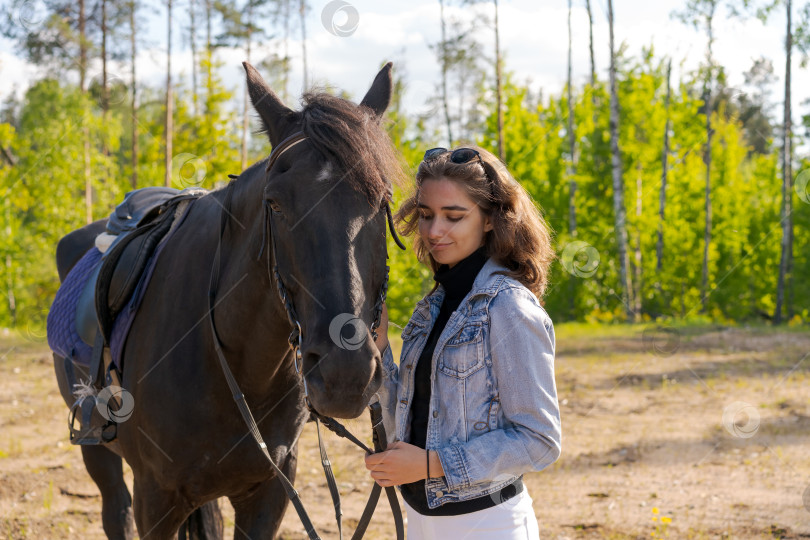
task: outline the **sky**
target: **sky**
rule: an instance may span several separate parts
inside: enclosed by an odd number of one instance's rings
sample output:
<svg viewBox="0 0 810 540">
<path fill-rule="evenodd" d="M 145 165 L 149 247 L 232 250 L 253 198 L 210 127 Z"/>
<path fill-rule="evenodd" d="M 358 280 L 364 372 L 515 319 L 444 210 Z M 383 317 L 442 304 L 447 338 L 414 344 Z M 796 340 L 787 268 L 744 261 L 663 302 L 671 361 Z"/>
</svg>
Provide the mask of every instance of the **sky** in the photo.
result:
<svg viewBox="0 0 810 540">
<path fill-rule="evenodd" d="M 375 0 L 325 0 L 311 2 L 312 8 L 307 17 L 307 54 L 310 82 L 327 83 L 349 92 L 355 100 L 361 99 L 383 61 L 391 60 L 399 74 L 405 73 L 407 89 L 404 101 L 407 112 L 425 111 L 425 100 L 434 93 L 434 85 L 439 79 L 439 65 L 428 45 L 440 40 L 439 5 L 435 0 L 385 1 Z M 500 34 L 506 69 L 514 72 L 518 82 L 528 82 L 534 91 L 542 88 L 545 95 L 559 92 L 566 80 L 567 60 L 567 0 L 500 0 Z M 673 59 L 673 82 L 677 81 L 681 70 L 693 70 L 703 58 L 706 42 L 704 34 L 670 17 L 674 11 L 683 9 L 686 0 L 614 0 L 615 37 L 618 44 L 625 41 L 631 55 L 639 55 L 643 46 L 653 45 L 657 56 L 670 55 Z M 776 71 L 771 100 L 778 105 L 783 92 L 784 56 L 784 13 L 778 12 L 765 24 L 755 19 L 742 21 L 731 17 L 723 7 L 716 16 L 714 56 L 726 69 L 731 86 L 741 86 L 745 72 L 757 57 L 772 59 Z M 138 75 L 142 82 L 157 87 L 165 82 L 166 28 L 164 9 L 153 8 L 147 18 L 145 41 L 137 62 Z M 12 92 L 22 93 L 30 81 L 47 74 L 43 69 L 27 64 L 14 50 L 13 43 L 0 37 L 0 100 Z M 584 0 L 574 0 L 573 19 L 573 69 L 575 84 L 587 81 L 589 68 L 588 21 Z M 593 0 L 595 52 L 598 76 L 606 80 L 609 61 L 609 48 L 606 0 Z M 173 34 L 173 77 L 190 76 L 191 56 L 187 39 L 179 29 L 188 22 L 183 3 L 174 9 L 177 20 Z M 224 63 L 220 73 L 241 100 L 244 75 L 241 65 L 246 53 L 239 49 L 221 49 L 217 55 Z M 794 123 L 806 109 L 799 104 L 810 96 L 810 76 L 807 68 L 799 67 L 799 54 L 794 54 L 793 77 Z M 290 92 L 299 96 L 303 81 L 300 40 L 296 28 L 290 47 L 293 69 Z M 37 25 L 37 0 L 31 0 L 18 17 Z M 478 29 L 480 40 L 490 52 L 493 48 L 494 38 L 492 29 L 482 24 Z M 110 66 L 111 75 L 128 80 L 129 67 L 124 64 Z M 100 75 L 100 65 L 90 66 L 89 77 Z M 446 12 L 470 12 L 471 8 L 452 7 Z M 475 9 L 491 13 L 490 3 Z M 287 104 L 296 109 L 297 102 Z"/>
</svg>

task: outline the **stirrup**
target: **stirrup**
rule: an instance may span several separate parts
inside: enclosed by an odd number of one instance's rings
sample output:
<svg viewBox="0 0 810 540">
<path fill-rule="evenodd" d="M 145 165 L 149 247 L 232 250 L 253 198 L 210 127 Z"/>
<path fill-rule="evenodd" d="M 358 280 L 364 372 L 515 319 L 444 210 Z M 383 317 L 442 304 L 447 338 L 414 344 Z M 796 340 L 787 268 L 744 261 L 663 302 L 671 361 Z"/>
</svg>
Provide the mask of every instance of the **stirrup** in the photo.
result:
<svg viewBox="0 0 810 540">
<path fill-rule="evenodd" d="M 96 445 L 111 442 L 117 437 L 117 423 L 104 419 L 96 407 L 97 401 L 95 395 L 89 395 L 77 399 L 69 411 L 68 424 L 70 432 L 70 443 L 76 445 Z M 76 426 L 77 415 L 79 419 L 79 427 Z"/>
</svg>

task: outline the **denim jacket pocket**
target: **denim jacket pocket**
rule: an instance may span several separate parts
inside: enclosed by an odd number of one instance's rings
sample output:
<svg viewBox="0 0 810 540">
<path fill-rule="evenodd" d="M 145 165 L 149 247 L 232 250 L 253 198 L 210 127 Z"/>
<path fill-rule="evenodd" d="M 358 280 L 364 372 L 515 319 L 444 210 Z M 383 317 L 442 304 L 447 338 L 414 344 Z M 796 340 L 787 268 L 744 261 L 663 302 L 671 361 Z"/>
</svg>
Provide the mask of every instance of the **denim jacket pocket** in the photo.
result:
<svg viewBox="0 0 810 540">
<path fill-rule="evenodd" d="M 484 338 L 483 322 L 475 321 L 466 324 L 446 342 L 438 368 L 443 373 L 449 376 L 462 379 L 466 378 L 484 366 L 484 352 L 483 348 Z"/>
</svg>

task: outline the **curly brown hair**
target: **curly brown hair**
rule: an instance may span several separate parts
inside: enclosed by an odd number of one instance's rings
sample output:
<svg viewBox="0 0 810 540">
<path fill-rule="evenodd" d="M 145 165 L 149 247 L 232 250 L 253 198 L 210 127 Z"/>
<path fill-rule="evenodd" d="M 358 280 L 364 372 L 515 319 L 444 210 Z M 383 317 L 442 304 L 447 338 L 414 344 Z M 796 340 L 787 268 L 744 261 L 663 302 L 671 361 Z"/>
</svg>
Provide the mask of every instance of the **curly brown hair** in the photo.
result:
<svg viewBox="0 0 810 540">
<path fill-rule="evenodd" d="M 513 277 L 534 293 L 541 301 L 547 289 L 550 277 L 550 266 L 556 256 L 552 243 L 552 231 L 526 190 L 518 183 L 500 160 L 487 150 L 474 145 L 463 145 L 477 151 L 483 162 L 483 168 L 477 158 L 461 164 L 450 162 L 451 150 L 420 163 L 415 178 L 415 189 L 412 195 L 403 202 L 395 217 L 400 233 L 406 237 L 417 231 L 414 240 L 414 249 L 419 260 L 431 267 L 434 272 L 440 267 L 418 233 L 419 219 L 418 199 L 424 180 L 445 178 L 458 183 L 491 221 L 494 228 L 485 235 L 485 253 L 507 267 L 509 271 L 500 273 Z"/>
</svg>

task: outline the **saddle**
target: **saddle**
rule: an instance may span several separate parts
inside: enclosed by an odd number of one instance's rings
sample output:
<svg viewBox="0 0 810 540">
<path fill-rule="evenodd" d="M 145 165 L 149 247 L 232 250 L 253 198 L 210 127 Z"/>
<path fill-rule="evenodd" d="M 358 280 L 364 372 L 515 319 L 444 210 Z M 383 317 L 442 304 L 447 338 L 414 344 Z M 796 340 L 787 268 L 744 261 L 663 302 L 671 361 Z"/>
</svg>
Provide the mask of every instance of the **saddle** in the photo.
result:
<svg viewBox="0 0 810 540">
<path fill-rule="evenodd" d="M 80 338 L 93 349 L 89 368 L 90 380 L 89 385 L 71 409 L 69 424 L 72 444 L 90 445 L 110 442 L 116 438 L 115 421 L 105 420 L 96 412 L 96 398 L 106 387 L 121 386 L 121 366 L 114 365 L 110 351 L 111 336 L 116 318 L 129 304 L 143 280 L 145 270 L 154 256 L 159 245 L 178 224 L 189 203 L 208 192 L 202 189 L 179 190 L 166 187 L 145 187 L 128 193 L 111 214 L 103 236 L 108 236 L 109 245 L 97 238 L 96 245 L 105 252 L 84 286 L 76 306 L 76 331 Z M 122 406 L 121 398 L 114 392 L 106 392 L 114 398 L 115 403 L 104 403 L 109 407 Z M 81 427 L 74 426 L 77 414 L 80 420 Z"/>
</svg>

